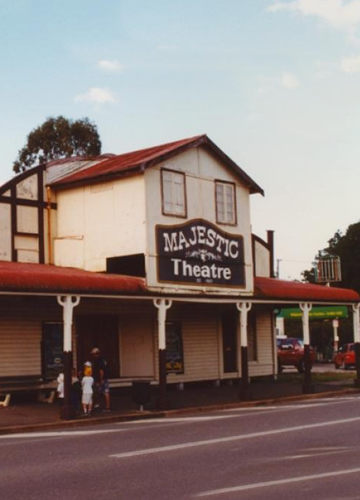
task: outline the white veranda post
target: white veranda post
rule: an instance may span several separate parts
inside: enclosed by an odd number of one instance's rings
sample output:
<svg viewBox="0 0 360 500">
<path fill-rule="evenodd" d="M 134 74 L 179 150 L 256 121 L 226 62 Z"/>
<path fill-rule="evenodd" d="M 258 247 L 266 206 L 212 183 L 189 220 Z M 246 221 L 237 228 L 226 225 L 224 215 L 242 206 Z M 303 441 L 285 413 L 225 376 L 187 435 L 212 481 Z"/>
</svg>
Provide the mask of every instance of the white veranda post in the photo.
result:
<svg viewBox="0 0 360 500">
<path fill-rule="evenodd" d="M 241 380 L 239 397 L 244 400 L 251 399 L 249 381 L 248 358 L 248 340 L 247 336 L 248 324 L 248 313 L 253 305 L 249 302 L 240 302 L 236 304 L 236 306 L 239 312 L 240 328 L 240 351 L 238 357 L 238 363 L 241 357 Z"/>
<path fill-rule="evenodd" d="M 308 303 L 301 303 L 300 306 L 302 313 L 303 338 L 304 344 L 304 365 L 305 369 L 304 376 L 303 393 L 313 393 L 315 388 L 312 383 L 311 370 L 310 338 L 309 313 L 312 308 L 312 304 Z"/>
<path fill-rule="evenodd" d="M 353 334 L 355 346 L 355 354 L 356 374 L 357 372 L 356 378 L 354 382 L 355 387 L 360 387 L 360 334 L 359 327 L 360 329 L 359 318 L 359 313 L 360 303 L 356 304 L 353 304 L 352 308 L 353 312 Z"/>
<path fill-rule="evenodd" d="M 63 307 L 63 353 L 64 375 L 64 403 L 61 409 L 60 415 L 62 419 L 68 420 L 75 417 L 75 410 L 71 404 L 71 394 L 72 360 L 72 334 L 73 310 L 80 302 L 80 297 L 68 295 L 66 296 L 58 296 L 57 299 L 58 303 Z"/>
<path fill-rule="evenodd" d="M 167 299 L 157 299 L 153 301 L 155 306 L 158 310 L 158 333 L 159 355 L 159 409 L 166 409 L 166 320 L 167 310 L 172 306 L 172 301 Z"/>
</svg>

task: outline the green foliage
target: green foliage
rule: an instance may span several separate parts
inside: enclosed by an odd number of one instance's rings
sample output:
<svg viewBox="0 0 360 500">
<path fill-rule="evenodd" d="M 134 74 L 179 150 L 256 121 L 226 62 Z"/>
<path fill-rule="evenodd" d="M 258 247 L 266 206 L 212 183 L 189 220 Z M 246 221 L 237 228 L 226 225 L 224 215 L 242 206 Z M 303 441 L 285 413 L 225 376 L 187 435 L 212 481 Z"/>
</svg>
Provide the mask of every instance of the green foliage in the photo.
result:
<svg viewBox="0 0 360 500">
<path fill-rule="evenodd" d="M 92 123 L 86 118 L 74 121 L 67 119 L 62 116 L 48 118 L 43 124 L 31 131 L 27 138 L 27 144 L 19 151 L 17 159 L 13 165 L 13 170 L 18 173 L 38 164 L 56 159 L 74 156 L 98 156 L 101 152 L 101 143 L 96 125 Z"/>
<path fill-rule="evenodd" d="M 328 241 L 329 245 L 318 253 L 316 259 L 334 256 L 340 256 L 342 280 L 337 286 L 345 288 L 350 288 L 360 292 L 360 221 L 349 226 L 344 235 L 338 230 L 330 240 Z M 302 272 L 305 281 L 314 282 L 314 269 Z"/>
</svg>

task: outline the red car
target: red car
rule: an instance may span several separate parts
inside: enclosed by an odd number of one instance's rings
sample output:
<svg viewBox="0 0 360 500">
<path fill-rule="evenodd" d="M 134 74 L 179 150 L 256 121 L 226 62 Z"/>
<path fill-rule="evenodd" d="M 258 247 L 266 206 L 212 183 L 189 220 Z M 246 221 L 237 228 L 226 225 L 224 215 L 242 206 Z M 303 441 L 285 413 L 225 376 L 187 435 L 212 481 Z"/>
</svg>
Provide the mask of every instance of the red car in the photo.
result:
<svg viewBox="0 0 360 500">
<path fill-rule="evenodd" d="M 296 367 L 299 373 L 303 373 L 305 371 L 304 354 L 304 345 L 303 340 L 295 338 L 283 338 L 277 339 L 278 369 L 280 374 L 284 366 L 292 366 Z M 314 351 L 310 346 L 310 355 L 311 363 L 314 363 L 316 356 Z"/>
<path fill-rule="evenodd" d="M 345 370 L 355 366 L 355 343 L 347 343 L 340 347 L 334 358 L 335 369 L 343 368 Z"/>
</svg>

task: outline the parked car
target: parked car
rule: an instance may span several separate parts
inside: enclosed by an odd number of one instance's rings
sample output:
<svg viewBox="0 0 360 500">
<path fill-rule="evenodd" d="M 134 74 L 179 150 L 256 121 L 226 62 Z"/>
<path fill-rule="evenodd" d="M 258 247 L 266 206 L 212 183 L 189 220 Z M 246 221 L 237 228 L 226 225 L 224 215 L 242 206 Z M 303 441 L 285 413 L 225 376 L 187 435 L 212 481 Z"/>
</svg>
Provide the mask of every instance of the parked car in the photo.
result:
<svg viewBox="0 0 360 500">
<path fill-rule="evenodd" d="M 304 356 L 304 344 L 303 340 L 296 338 L 278 338 L 277 341 L 278 363 L 278 370 L 280 374 L 284 366 L 292 366 L 296 367 L 299 373 L 303 373 L 305 369 Z M 314 351 L 310 346 L 310 355 L 311 363 L 315 363 L 316 356 Z"/>
<path fill-rule="evenodd" d="M 335 368 L 337 369 L 341 368 L 348 369 L 355 366 L 355 343 L 347 343 L 340 347 L 337 353 L 335 354 L 334 359 Z"/>
</svg>

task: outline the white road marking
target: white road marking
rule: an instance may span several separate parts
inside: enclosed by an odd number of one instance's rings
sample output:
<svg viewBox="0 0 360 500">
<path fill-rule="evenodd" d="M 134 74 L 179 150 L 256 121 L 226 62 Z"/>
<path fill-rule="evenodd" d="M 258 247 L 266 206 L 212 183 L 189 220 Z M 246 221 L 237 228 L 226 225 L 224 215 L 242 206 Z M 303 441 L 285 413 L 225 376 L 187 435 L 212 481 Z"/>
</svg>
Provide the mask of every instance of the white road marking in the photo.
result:
<svg viewBox="0 0 360 500">
<path fill-rule="evenodd" d="M 278 406 L 257 406 L 255 407 L 250 407 L 234 408 L 230 408 L 222 410 L 222 411 L 227 412 L 246 412 L 260 410 L 262 411 L 267 410 L 272 410 L 277 409 L 280 407 Z"/>
<path fill-rule="evenodd" d="M 27 438 L 50 437 L 55 437 L 78 436 L 88 436 L 92 435 L 110 433 L 119 432 L 123 432 L 123 429 L 109 429 L 107 430 L 87 430 L 79 431 L 81 430 L 73 431 L 57 431 L 20 433 L 16 434 L 0 435 L 0 440 L 9 439 Z"/>
<path fill-rule="evenodd" d="M 355 469 L 351 469 L 340 471 L 330 472 L 311 475 L 271 481 L 245 485 L 214 490 L 209 491 L 200 493 L 194 496 L 199 497 L 204 497 L 243 491 L 260 488 L 286 484 L 304 481 L 308 481 L 315 480 L 344 475 L 352 474 L 360 472 L 360 467 Z"/>
<path fill-rule="evenodd" d="M 321 446 L 323 447 L 315 448 L 306 448 L 306 451 L 322 451 L 326 453 L 328 453 L 334 451 L 342 451 L 350 449 L 346 446 Z"/>
<path fill-rule="evenodd" d="M 351 418 L 325 422 L 305 425 L 285 428 L 278 429 L 269 431 L 265 431 L 240 435 L 230 436 L 222 438 L 217 438 L 209 440 L 199 441 L 161 447 L 133 451 L 110 455 L 113 458 L 124 458 L 159 453 L 183 449 L 184 449 L 229 442 L 267 436 L 302 430 L 324 427 L 349 423 L 360 421 L 360 417 Z"/>
<path fill-rule="evenodd" d="M 221 411 L 230 412 L 248 412 L 256 410 L 272 410 L 295 409 L 309 409 L 310 405 L 306 404 L 302 404 L 284 405 L 280 404 L 276 406 L 259 406 L 255 407 L 239 408 L 235 408 L 225 409 Z M 327 403 L 316 403 L 311 405 L 311 408 L 318 406 L 323 406 Z"/>
<path fill-rule="evenodd" d="M 233 408 L 225 409 L 221 411 L 228 412 L 249 412 L 255 410 L 267 410 L 296 409 L 304 409 L 313 408 L 319 406 L 324 406 L 329 403 L 339 404 L 345 401 L 351 401 L 353 402 L 360 401 L 360 396 L 350 396 L 348 397 L 326 398 L 321 398 L 321 400 L 315 402 L 311 400 L 300 403 L 295 403 L 286 405 L 280 403 L 277 405 L 269 405 L 249 407 Z"/>
<path fill-rule="evenodd" d="M 210 416 L 188 417 L 176 417 L 150 418 L 145 420 L 141 420 L 122 422 L 118 422 L 118 425 L 134 425 L 138 424 L 161 423 L 177 423 L 196 422 L 200 422 L 216 420 L 223 419 L 235 418 L 237 415 L 218 415 L 214 416 Z"/>
</svg>

